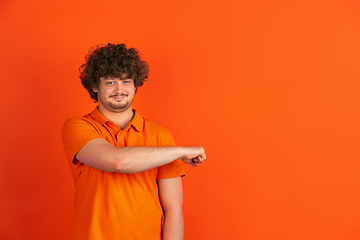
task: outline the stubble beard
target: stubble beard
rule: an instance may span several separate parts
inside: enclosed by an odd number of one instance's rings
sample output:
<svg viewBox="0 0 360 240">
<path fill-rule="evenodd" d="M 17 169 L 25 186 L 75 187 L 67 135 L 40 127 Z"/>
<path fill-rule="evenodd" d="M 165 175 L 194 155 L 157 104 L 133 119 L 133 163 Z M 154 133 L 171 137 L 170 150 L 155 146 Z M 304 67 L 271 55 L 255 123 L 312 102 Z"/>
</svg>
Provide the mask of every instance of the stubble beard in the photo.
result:
<svg viewBox="0 0 360 240">
<path fill-rule="evenodd" d="M 112 112 L 119 113 L 123 112 L 129 109 L 132 105 L 133 99 L 134 101 L 134 96 L 133 96 L 130 98 L 129 99 L 129 95 L 125 95 L 127 100 L 127 101 L 123 103 L 124 102 L 116 102 L 116 103 L 110 100 L 110 99 L 105 101 L 100 99 L 99 99 L 104 107 L 110 111 Z"/>
</svg>

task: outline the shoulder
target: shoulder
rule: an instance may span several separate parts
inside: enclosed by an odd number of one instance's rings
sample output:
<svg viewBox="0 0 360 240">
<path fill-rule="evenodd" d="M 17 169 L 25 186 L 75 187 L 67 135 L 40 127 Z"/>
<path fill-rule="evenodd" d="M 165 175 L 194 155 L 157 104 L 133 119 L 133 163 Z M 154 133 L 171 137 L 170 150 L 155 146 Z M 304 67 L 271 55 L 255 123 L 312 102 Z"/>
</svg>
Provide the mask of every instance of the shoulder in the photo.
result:
<svg viewBox="0 0 360 240">
<path fill-rule="evenodd" d="M 83 117 L 75 116 L 69 117 L 64 123 L 62 127 L 62 134 L 76 131 L 81 131 L 85 129 L 98 129 L 100 126 L 100 124 L 92 119 L 88 113 L 87 115 L 81 116 Z"/>
<path fill-rule="evenodd" d="M 97 122 L 90 117 L 90 115 L 86 115 L 82 117 L 75 116 L 68 118 L 64 123 L 61 130 L 61 136 L 65 147 L 83 146 L 91 140 L 98 138 L 104 138 L 103 132 L 105 131 L 101 129 L 104 128 Z"/>
<path fill-rule="evenodd" d="M 145 118 L 144 119 L 144 126 L 143 131 L 147 133 L 147 135 L 150 135 L 155 141 L 155 138 L 160 145 L 161 146 L 171 146 L 175 145 L 175 143 L 171 134 L 169 130 L 161 125 Z"/>
<path fill-rule="evenodd" d="M 91 124 L 91 120 L 90 122 L 87 116 L 87 115 L 81 117 L 77 116 L 74 116 L 70 117 L 65 121 L 63 125 L 63 129 L 69 127 L 74 126 L 72 125 L 86 124 L 84 125 L 88 124 Z"/>
<path fill-rule="evenodd" d="M 146 118 L 142 118 L 144 119 L 144 124 L 143 124 L 145 132 L 146 131 L 150 131 L 154 133 L 165 134 L 170 134 L 170 131 L 166 128 L 161 125 L 150 120 Z"/>
</svg>

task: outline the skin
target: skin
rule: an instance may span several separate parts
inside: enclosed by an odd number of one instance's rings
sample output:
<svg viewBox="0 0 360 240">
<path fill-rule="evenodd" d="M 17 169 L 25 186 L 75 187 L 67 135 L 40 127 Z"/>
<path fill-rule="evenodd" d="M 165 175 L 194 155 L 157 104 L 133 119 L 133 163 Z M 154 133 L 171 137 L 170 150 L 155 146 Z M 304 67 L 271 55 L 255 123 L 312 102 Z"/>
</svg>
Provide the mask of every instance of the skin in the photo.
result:
<svg viewBox="0 0 360 240">
<path fill-rule="evenodd" d="M 182 206 L 183 202 L 182 187 L 181 177 L 176 178 L 164 179 L 158 181 L 160 197 L 160 201 L 164 212 L 165 220 L 163 235 L 163 240 L 183 240 L 184 226 Z"/>
<path fill-rule="evenodd" d="M 112 145 L 104 139 L 99 138 L 89 142 L 77 153 L 76 158 L 83 163 L 91 167 L 105 171 L 131 174 L 144 171 L 167 164 L 177 159 L 181 159 L 186 163 L 195 167 L 206 160 L 205 150 L 201 147 L 123 147 L 119 148 Z M 101 78 L 98 87 L 92 90 L 98 94 L 99 111 L 108 119 L 116 124 L 123 130 L 134 116 L 132 109 L 132 103 L 136 92 L 136 88 L 132 79 L 109 78 Z M 160 200 L 165 216 L 165 225 L 163 233 L 163 240 L 183 240 L 183 218 L 182 205 L 183 201 L 181 177 L 164 179 L 158 181 Z"/>
</svg>

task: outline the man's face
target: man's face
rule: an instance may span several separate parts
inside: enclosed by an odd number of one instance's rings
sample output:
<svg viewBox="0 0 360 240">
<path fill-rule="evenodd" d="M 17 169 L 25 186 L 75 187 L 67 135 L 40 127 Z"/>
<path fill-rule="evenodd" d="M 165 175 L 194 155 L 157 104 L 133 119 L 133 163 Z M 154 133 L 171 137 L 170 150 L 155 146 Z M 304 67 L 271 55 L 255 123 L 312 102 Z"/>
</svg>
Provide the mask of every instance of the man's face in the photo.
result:
<svg viewBox="0 0 360 240">
<path fill-rule="evenodd" d="M 108 78 L 101 77 L 99 85 L 97 89 L 92 89 L 98 94 L 98 98 L 99 106 L 101 106 L 112 112 L 120 113 L 125 111 L 130 108 L 131 109 L 132 104 L 135 94 L 135 88 L 133 79 L 126 79 L 122 80 L 119 78 L 112 77 Z"/>
</svg>

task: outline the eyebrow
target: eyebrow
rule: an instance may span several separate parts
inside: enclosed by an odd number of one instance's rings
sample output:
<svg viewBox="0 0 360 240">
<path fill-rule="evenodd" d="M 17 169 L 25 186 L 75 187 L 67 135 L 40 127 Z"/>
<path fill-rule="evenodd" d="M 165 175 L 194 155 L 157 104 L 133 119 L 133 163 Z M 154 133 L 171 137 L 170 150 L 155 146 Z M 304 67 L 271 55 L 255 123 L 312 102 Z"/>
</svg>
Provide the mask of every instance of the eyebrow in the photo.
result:
<svg viewBox="0 0 360 240">
<path fill-rule="evenodd" d="M 103 78 L 104 81 L 115 80 L 119 79 L 120 78 L 112 77 L 106 77 L 108 78 Z"/>
</svg>

